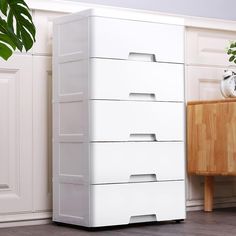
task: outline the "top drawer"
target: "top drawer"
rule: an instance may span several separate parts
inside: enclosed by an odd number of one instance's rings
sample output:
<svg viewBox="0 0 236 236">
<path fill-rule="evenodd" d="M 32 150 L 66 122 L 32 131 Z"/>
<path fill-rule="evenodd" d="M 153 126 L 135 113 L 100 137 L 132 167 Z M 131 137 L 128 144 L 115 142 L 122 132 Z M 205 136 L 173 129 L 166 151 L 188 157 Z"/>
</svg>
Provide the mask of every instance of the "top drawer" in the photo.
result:
<svg viewBox="0 0 236 236">
<path fill-rule="evenodd" d="M 54 56 L 59 56 L 61 61 L 72 60 L 91 57 L 99 58 L 118 59 L 136 59 L 137 57 L 142 60 L 180 63 L 184 62 L 184 26 L 139 21 L 100 17 L 81 17 L 77 15 L 70 15 L 72 16 L 67 16 L 57 21 L 54 26 Z"/>
<path fill-rule="evenodd" d="M 170 25 L 164 24 L 145 22 L 117 19 L 98 17 L 90 17 L 91 37 L 90 57 L 112 58 L 123 59 L 131 59 L 136 56 L 141 54 L 145 58 L 149 58 L 154 61 L 174 62 L 183 63 L 184 59 L 184 54 L 183 26 Z"/>
</svg>

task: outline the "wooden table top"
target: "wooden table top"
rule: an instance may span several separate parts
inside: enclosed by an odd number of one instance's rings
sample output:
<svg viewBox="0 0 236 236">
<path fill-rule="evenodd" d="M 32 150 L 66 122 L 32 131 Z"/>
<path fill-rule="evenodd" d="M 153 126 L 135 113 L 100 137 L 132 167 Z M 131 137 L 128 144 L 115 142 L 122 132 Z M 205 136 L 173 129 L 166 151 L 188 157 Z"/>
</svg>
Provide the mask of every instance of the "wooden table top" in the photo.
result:
<svg viewBox="0 0 236 236">
<path fill-rule="evenodd" d="M 204 100 L 194 101 L 190 101 L 186 104 L 191 105 L 206 104 L 219 103 L 223 103 L 236 102 L 236 98 L 225 98 L 227 99 L 212 100 Z"/>
</svg>

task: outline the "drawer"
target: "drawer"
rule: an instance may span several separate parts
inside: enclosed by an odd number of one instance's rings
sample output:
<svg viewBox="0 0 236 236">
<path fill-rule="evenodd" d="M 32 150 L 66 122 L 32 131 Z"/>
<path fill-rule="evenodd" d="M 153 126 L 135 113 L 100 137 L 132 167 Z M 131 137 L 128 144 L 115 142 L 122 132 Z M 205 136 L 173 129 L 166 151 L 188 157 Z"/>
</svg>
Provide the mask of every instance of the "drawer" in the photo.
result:
<svg viewBox="0 0 236 236">
<path fill-rule="evenodd" d="M 90 123 L 91 127 L 90 132 L 90 140 L 93 141 L 183 141 L 184 137 L 184 103 L 156 102 L 145 102 L 141 101 L 137 102 L 131 101 L 101 101 L 95 100 L 90 102 Z M 70 116 L 68 113 L 65 125 L 70 126 Z M 75 119 L 75 117 L 71 119 Z"/>
<path fill-rule="evenodd" d="M 183 180 L 185 175 L 185 165 L 184 142 L 139 142 L 141 143 L 133 142 L 115 142 L 111 143 L 92 143 L 90 146 L 90 156 L 91 178 L 91 184 L 111 183 L 156 181 L 171 180 Z M 76 166 L 75 162 L 72 166 Z"/>
<path fill-rule="evenodd" d="M 145 22 L 111 18 L 99 17 L 90 17 L 91 39 L 90 57 L 112 58 L 125 59 L 131 59 L 137 56 L 143 56 L 155 61 L 174 62 L 183 63 L 184 59 L 184 27 L 182 26 Z"/>
<path fill-rule="evenodd" d="M 58 74 L 57 91 L 59 92 L 59 96 L 78 94 L 83 94 L 87 97 L 89 83 L 89 99 L 105 99 L 128 100 L 168 101 L 184 101 L 184 85 L 183 64 L 178 64 L 149 62 L 103 59 L 94 58 L 89 60 L 89 68 L 86 60 L 59 63 Z M 85 78 L 87 74 L 89 70 L 89 74 L 90 82 L 86 81 Z"/>
<path fill-rule="evenodd" d="M 163 101 L 184 101 L 184 74 L 183 65 L 179 64 L 174 64 L 150 62 L 146 62 L 122 60 L 94 59 L 90 59 L 91 73 L 90 80 L 91 88 L 90 95 L 92 99 L 107 99 L 130 100 L 140 100 Z M 68 79 L 65 73 L 64 78 Z"/>
<path fill-rule="evenodd" d="M 152 221 L 159 221 L 181 219 L 185 219 L 185 186 L 184 181 L 174 181 L 172 182 L 140 183 L 128 184 L 100 185 L 93 185 L 91 188 L 91 210 L 92 212 L 91 223 L 92 227 L 110 225 L 119 225 L 139 222 Z"/>
</svg>

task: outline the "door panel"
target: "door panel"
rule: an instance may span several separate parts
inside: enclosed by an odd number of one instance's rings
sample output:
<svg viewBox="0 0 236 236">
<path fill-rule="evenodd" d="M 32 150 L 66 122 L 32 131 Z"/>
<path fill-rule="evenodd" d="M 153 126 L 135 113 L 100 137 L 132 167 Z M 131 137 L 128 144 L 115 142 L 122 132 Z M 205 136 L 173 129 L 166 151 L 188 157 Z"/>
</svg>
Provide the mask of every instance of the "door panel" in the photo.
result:
<svg viewBox="0 0 236 236">
<path fill-rule="evenodd" d="M 32 208 L 32 128 L 32 56 L 28 55 L 15 55 L 6 62 L 0 59 L 0 130 L 1 130 L 0 135 L 0 214 L 5 213 L 25 211 L 30 211 Z"/>
</svg>

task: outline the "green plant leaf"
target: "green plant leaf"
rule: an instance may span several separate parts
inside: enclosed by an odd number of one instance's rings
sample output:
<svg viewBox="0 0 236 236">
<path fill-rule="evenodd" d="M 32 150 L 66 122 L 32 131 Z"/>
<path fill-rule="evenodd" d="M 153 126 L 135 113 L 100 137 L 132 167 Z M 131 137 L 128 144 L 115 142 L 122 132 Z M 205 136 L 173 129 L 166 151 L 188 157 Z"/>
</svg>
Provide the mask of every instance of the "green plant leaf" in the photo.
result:
<svg viewBox="0 0 236 236">
<path fill-rule="evenodd" d="M 227 52 L 228 56 L 229 55 L 234 51 L 232 49 L 228 49 Z"/>
<path fill-rule="evenodd" d="M 236 47 L 236 43 L 235 42 L 231 42 L 230 47 L 231 48 L 232 48 Z"/>
<path fill-rule="evenodd" d="M 11 38 L 12 41 L 19 50 L 22 51 L 23 45 L 19 38 L 17 36 L 8 25 L 6 21 L 0 17 L 0 32 L 6 35 Z"/>
<path fill-rule="evenodd" d="M 0 41 L 5 43 L 11 46 L 14 51 L 16 48 L 15 44 L 14 43 L 9 36 L 4 34 L 0 33 Z"/>
<path fill-rule="evenodd" d="M 8 59 L 12 54 L 13 52 L 7 45 L 0 42 L 0 58 L 1 56 L 4 60 L 8 60 Z"/>
<path fill-rule="evenodd" d="M 0 0 L 0 9 L 2 13 L 6 16 L 7 16 L 7 10 L 8 6 L 7 5 L 7 1 L 5 0 Z"/>
<path fill-rule="evenodd" d="M 35 36 L 36 32 L 35 27 L 33 23 L 29 8 L 28 7 L 24 0 L 0 0 L 0 9 L 1 13 L 0 20 L 0 57 L 6 60 L 10 57 L 16 48 L 21 51 L 24 49 L 27 51 L 30 49 L 35 41 Z"/>
<path fill-rule="evenodd" d="M 14 20 L 16 22 L 16 26 L 15 33 L 22 43 L 26 51 L 28 51 L 32 46 L 35 41 L 35 36 L 36 32 L 35 27 L 33 23 L 31 15 L 30 15 L 28 7 L 26 3 L 22 0 L 5 0 L 8 2 L 9 10 L 10 8 L 9 15 L 9 19 L 7 23 L 10 28 L 14 28 L 13 25 Z"/>
<path fill-rule="evenodd" d="M 230 57 L 229 60 L 230 62 L 234 61 L 235 57 L 234 55 Z"/>
<path fill-rule="evenodd" d="M 7 17 L 7 23 L 8 27 L 13 31 L 11 32 L 14 32 L 13 21 L 13 14 L 11 10 L 10 10 Z"/>
</svg>

